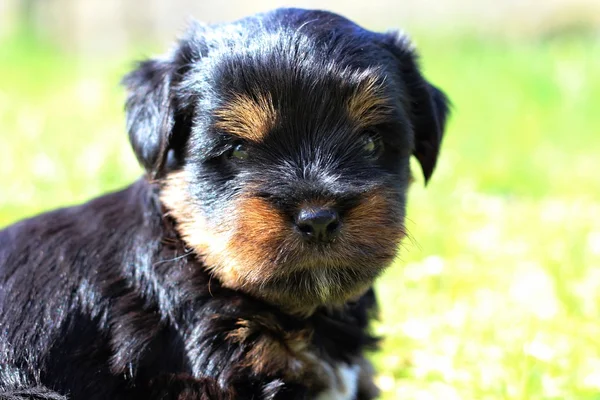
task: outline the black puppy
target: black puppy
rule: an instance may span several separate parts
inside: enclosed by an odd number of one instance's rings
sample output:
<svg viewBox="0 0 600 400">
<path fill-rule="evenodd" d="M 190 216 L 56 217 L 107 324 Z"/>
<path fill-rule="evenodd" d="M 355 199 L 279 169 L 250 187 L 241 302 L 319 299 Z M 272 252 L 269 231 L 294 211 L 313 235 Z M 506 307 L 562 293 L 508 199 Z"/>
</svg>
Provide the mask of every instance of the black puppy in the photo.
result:
<svg viewBox="0 0 600 400">
<path fill-rule="evenodd" d="M 447 112 L 446 97 L 420 75 L 413 49 L 404 35 L 372 33 L 333 13 L 283 8 L 232 23 L 211 26 L 195 25 L 168 56 L 143 62 L 124 81 L 129 93 L 126 106 L 129 135 L 135 152 L 148 176 L 122 191 L 107 195 L 80 206 L 58 210 L 16 224 L 0 232 L 0 399 L 372 399 L 377 393 L 363 352 L 376 344 L 367 327 L 375 302 L 371 284 L 393 260 L 404 233 L 405 197 L 410 178 L 409 157 L 415 154 L 428 180 L 435 166 Z"/>
</svg>

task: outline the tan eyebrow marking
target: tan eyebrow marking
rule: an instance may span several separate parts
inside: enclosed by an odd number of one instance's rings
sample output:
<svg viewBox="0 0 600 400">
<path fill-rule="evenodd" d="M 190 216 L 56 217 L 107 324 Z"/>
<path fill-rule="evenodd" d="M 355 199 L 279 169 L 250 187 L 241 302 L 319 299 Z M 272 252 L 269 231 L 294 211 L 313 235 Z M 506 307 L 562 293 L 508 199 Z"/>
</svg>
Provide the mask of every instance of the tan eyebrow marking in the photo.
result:
<svg viewBox="0 0 600 400">
<path fill-rule="evenodd" d="M 246 140 L 257 142 L 261 141 L 275 125 L 277 118 L 277 113 L 274 106 L 271 95 L 267 93 L 253 96 L 254 97 L 244 94 L 237 94 L 222 107 L 215 111 L 216 120 L 215 127 L 218 129 Z"/>
<path fill-rule="evenodd" d="M 384 122 L 388 117 L 392 111 L 392 107 L 390 103 L 390 99 L 385 95 L 381 80 L 374 77 L 369 77 L 362 82 L 354 92 L 352 96 L 348 101 L 347 105 L 350 118 L 356 123 L 359 128 L 364 128 Z"/>
</svg>

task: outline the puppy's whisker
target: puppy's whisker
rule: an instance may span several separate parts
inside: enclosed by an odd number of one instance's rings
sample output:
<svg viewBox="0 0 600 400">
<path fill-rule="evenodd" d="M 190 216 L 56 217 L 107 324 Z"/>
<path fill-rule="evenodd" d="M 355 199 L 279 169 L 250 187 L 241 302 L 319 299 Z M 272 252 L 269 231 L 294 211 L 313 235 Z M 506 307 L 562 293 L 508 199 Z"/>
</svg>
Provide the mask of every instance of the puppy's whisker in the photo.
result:
<svg viewBox="0 0 600 400">
<path fill-rule="evenodd" d="M 179 256 L 172 258 L 158 261 L 152 264 L 152 267 L 154 267 L 158 265 L 179 260 L 189 256 L 190 255 L 194 253 L 192 252 L 194 251 L 190 250 L 189 251 Z"/>
<path fill-rule="evenodd" d="M 207 289 L 210 296 L 214 298 L 214 296 L 211 289 L 211 284 L 214 274 L 215 273 L 211 272 L 209 273 L 209 277 L 207 285 Z"/>
</svg>

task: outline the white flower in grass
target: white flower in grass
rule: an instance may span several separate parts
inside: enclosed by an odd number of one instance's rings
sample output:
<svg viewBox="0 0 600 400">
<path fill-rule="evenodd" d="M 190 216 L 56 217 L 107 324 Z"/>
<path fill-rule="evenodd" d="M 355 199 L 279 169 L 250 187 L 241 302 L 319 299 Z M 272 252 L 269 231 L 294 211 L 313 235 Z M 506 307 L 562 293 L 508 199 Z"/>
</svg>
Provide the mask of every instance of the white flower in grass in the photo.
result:
<svg viewBox="0 0 600 400">
<path fill-rule="evenodd" d="M 455 373 L 455 369 L 453 363 L 452 356 L 441 355 L 420 350 L 414 352 L 412 358 L 414 367 L 413 369 L 415 377 L 424 378 L 431 374 L 440 374 L 444 381 L 449 381 L 453 380 Z"/>
<path fill-rule="evenodd" d="M 57 171 L 56 164 L 51 157 L 46 154 L 47 153 L 40 152 L 33 157 L 32 162 L 31 169 L 36 177 L 47 179 L 51 179 L 56 177 Z"/>
<path fill-rule="evenodd" d="M 395 381 L 393 376 L 387 375 L 381 375 L 376 378 L 377 387 L 378 386 L 381 391 L 386 392 L 390 392 L 394 389 L 395 385 Z"/>
<path fill-rule="evenodd" d="M 443 271 L 445 266 L 444 259 L 439 256 L 434 255 L 426 257 L 423 261 L 423 266 L 425 274 L 432 276 L 440 275 Z"/>
<path fill-rule="evenodd" d="M 589 374 L 586 375 L 583 381 L 583 385 L 589 388 L 596 390 L 600 390 L 600 370 L 589 373 Z"/>
<path fill-rule="evenodd" d="M 415 319 L 411 319 L 402 324 L 402 330 L 405 335 L 413 339 L 418 340 L 425 340 L 429 338 L 431 333 L 431 326 L 426 321 Z"/>
<path fill-rule="evenodd" d="M 596 255 L 600 255 L 600 232 L 591 232 L 588 234 L 587 241 L 587 246 L 592 254 Z"/>
<path fill-rule="evenodd" d="M 541 319 L 547 320 L 552 318 L 559 312 L 559 307 L 554 288 L 554 282 L 542 268 L 536 263 L 523 263 L 514 277 L 510 289 L 510 297 L 521 306 Z"/>
<path fill-rule="evenodd" d="M 524 346 L 524 352 L 528 355 L 542 361 L 547 362 L 551 361 L 555 357 L 556 353 L 553 347 L 543 342 L 540 338 L 537 338 Z"/>
</svg>

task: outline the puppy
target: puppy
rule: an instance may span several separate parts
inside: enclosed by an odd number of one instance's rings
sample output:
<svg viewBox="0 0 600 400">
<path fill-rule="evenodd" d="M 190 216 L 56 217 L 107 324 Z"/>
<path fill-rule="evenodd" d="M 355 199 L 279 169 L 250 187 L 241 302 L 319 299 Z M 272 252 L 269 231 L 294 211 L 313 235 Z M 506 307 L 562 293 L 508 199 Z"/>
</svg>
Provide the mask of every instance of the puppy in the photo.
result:
<svg viewBox="0 0 600 400">
<path fill-rule="evenodd" d="M 393 260 L 403 235 L 407 186 L 410 180 L 409 157 L 416 156 L 428 181 L 435 167 L 447 112 L 447 97 L 420 75 L 414 49 L 403 35 L 373 33 L 331 12 L 281 9 L 227 24 L 195 25 L 167 56 L 142 62 L 123 81 L 128 90 L 127 125 L 133 149 L 147 176 L 127 188 L 78 206 L 54 211 L 18 223 L 0 232 L 0 399 L 330 399 L 347 400 L 376 398 L 377 392 L 363 352 L 376 346 L 367 326 L 375 308 L 372 282 Z"/>
</svg>

